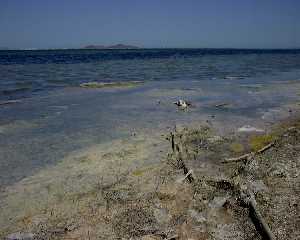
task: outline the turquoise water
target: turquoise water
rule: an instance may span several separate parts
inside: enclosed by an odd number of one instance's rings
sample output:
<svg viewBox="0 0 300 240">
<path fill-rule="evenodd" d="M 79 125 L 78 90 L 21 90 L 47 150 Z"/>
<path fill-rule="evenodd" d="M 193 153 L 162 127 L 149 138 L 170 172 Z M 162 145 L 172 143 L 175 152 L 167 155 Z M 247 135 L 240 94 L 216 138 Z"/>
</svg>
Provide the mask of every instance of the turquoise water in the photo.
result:
<svg viewBox="0 0 300 240">
<path fill-rule="evenodd" d="M 0 100 L 21 99 L 20 103 L 0 106 L 0 185 L 11 184 L 34 173 L 42 168 L 56 163 L 73 151 L 119 138 L 127 138 L 133 134 L 148 133 L 155 131 L 168 132 L 177 123 L 204 122 L 223 130 L 229 131 L 246 124 L 262 127 L 292 113 L 282 114 L 279 110 L 288 104 L 298 102 L 300 90 L 300 51 L 286 51 L 189 50 L 116 50 L 106 51 L 83 50 L 49 51 L 0 51 Z M 83 89 L 78 87 L 79 83 L 91 81 L 125 81 L 127 80 L 142 80 L 144 84 L 135 88 L 125 89 Z M 194 105 L 187 111 L 180 111 L 172 102 L 180 98 L 191 101 Z M 215 105 L 223 102 L 231 104 L 224 108 L 216 108 Z"/>
</svg>

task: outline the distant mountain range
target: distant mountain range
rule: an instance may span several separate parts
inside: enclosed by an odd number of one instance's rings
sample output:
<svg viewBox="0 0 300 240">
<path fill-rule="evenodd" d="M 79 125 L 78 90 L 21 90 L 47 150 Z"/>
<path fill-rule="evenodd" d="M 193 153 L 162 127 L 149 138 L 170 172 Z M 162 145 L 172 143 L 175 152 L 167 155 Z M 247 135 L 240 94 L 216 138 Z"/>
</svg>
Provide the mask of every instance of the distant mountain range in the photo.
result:
<svg viewBox="0 0 300 240">
<path fill-rule="evenodd" d="M 120 44 L 117 44 L 113 45 L 106 46 L 102 45 L 88 45 L 83 47 L 83 49 L 139 49 L 139 47 L 131 45 Z"/>
</svg>

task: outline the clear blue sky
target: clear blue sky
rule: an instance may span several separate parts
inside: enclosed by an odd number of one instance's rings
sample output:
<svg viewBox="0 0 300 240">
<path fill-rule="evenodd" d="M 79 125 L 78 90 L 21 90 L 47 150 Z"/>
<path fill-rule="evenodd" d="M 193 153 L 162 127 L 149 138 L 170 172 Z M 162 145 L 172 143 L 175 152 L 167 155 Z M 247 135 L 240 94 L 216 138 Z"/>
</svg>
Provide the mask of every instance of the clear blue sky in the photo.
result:
<svg viewBox="0 0 300 240">
<path fill-rule="evenodd" d="M 77 47 L 89 44 L 112 44 L 119 43 L 132 44 L 144 47 L 224 47 L 247 48 L 287 48 L 300 47 L 300 0 L 105 0 L 48 0 L 0 0 L 0 46 L 15 48 L 44 48 Z"/>
</svg>

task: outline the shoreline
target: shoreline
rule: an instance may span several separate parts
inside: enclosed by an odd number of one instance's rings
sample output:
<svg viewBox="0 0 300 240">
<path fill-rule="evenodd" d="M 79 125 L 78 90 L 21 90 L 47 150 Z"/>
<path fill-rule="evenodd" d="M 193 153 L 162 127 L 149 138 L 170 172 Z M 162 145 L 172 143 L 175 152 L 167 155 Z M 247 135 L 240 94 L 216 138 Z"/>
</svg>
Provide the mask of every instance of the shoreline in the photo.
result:
<svg viewBox="0 0 300 240">
<path fill-rule="evenodd" d="M 170 140 L 168 134 L 162 137 L 160 133 L 155 136 L 135 136 L 133 142 L 121 140 L 106 144 L 93 147 L 79 154 L 72 155 L 62 162 L 9 187 L 1 193 L 3 215 L 12 220 L 2 219 L 0 237 L 4 237 L 11 233 L 20 231 L 37 234 L 41 239 L 79 239 L 86 238 L 88 234 L 92 234 L 91 239 L 101 236 L 107 239 L 115 239 L 119 236 L 136 237 L 133 239 L 157 239 L 164 234 L 168 237 L 171 235 L 190 234 L 190 237 L 200 236 L 210 239 L 211 234 L 217 234 L 219 230 L 213 227 L 207 229 L 208 222 L 214 226 L 218 224 L 233 224 L 231 229 L 222 229 L 224 235 L 231 233 L 238 234 L 246 234 L 238 228 L 236 214 L 243 218 L 246 233 L 254 235 L 257 233 L 245 215 L 247 211 L 239 206 L 229 195 L 235 196 L 233 191 L 215 185 L 223 179 L 231 181 L 230 177 L 243 162 L 226 165 L 220 162 L 227 157 L 239 156 L 248 152 L 251 147 L 262 148 L 271 140 L 258 137 L 277 132 L 276 136 L 283 136 L 285 131 L 296 123 L 296 128 L 300 130 L 299 119 L 299 112 L 292 117 L 279 122 L 263 133 L 237 134 L 220 136 L 206 123 L 197 124 L 203 127 L 186 127 L 178 125 L 174 134 L 183 144 L 186 150 L 179 150 L 183 153 L 181 157 L 193 172 L 193 176 L 197 184 L 189 184 L 178 164 L 178 155 L 174 156 L 171 149 L 171 144 L 164 140 L 165 136 Z M 258 145 L 240 147 L 250 135 L 257 136 Z M 262 183 L 260 178 L 257 186 L 259 194 L 265 194 L 266 183 Z M 228 206 L 224 209 L 225 204 L 238 209 L 228 215 Z M 199 225 L 202 231 L 187 230 Z M 200 194 L 197 203 L 193 202 L 195 194 Z M 193 147 L 199 143 L 200 150 Z M 120 162 L 120 158 L 125 158 L 126 162 Z M 129 225 L 127 221 L 138 221 Z M 144 231 L 138 228 L 151 228 Z M 215 235 L 213 239 L 222 239 Z M 141 219 L 134 219 L 137 214 Z M 132 161 L 131 169 L 128 160 Z M 141 156 L 146 162 L 142 163 Z M 131 225 L 136 225 L 134 230 Z M 196 189 L 200 187 L 201 191 Z"/>
</svg>

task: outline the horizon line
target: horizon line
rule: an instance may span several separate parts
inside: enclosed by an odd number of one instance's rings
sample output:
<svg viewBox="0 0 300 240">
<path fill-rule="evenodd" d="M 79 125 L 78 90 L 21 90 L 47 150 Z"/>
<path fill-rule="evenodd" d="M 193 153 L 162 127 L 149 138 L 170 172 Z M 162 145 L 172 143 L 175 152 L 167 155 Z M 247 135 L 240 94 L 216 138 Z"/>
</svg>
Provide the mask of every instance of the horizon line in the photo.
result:
<svg viewBox="0 0 300 240">
<path fill-rule="evenodd" d="M 87 48 L 83 47 L 59 48 L 16 48 L 0 47 L 0 51 L 32 51 L 63 50 L 114 50 L 137 50 L 156 49 L 197 49 L 218 50 L 300 50 L 300 47 L 291 47 L 283 48 L 285 47 L 277 48 L 259 47 L 255 47 L 251 48 L 251 47 L 247 48 L 239 47 L 142 47 L 135 46 L 131 47 L 125 48 L 108 48 L 110 47 L 104 48 Z"/>
</svg>

